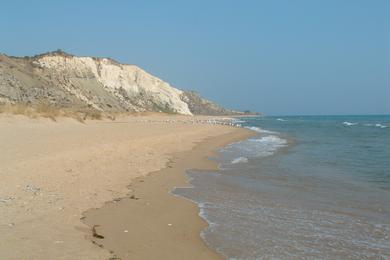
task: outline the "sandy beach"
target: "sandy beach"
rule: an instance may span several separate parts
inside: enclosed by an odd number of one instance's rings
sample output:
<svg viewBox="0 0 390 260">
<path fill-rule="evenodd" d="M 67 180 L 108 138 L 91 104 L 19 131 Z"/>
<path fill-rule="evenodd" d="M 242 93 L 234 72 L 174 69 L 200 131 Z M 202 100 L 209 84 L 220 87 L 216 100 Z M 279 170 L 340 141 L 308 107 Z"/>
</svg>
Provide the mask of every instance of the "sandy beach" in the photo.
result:
<svg viewBox="0 0 390 260">
<path fill-rule="evenodd" d="M 193 117 L 165 116 L 131 117 L 110 121 L 88 121 L 83 124 L 71 119 L 60 119 L 54 122 L 49 119 L 31 119 L 20 116 L 1 115 L 0 120 L 0 233 L 0 259 L 109 259 L 115 255 L 124 259 L 158 258 L 162 256 L 172 259 L 219 258 L 216 254 L 207 248 L 199 236 L 199 232 L 206 224 L 197 216 L 198 210 L 195 204 L 169 194 L 169 190 L 178 185 L 185 185 L 186 179 L 184 170 L 190 168 L 215 168 L 214 164 L 206 159 L 216 148 L 251 135 L 250 131 L 228 126 L 214 125 L 194 122 Z M 92 238 L 92 225 L 100 225 L 94 228 L 104 239 Z M 106 203 L 115 199 L 116 203 Z M 84 223 L 80 220 L 85 215 Z"/>
</svg>

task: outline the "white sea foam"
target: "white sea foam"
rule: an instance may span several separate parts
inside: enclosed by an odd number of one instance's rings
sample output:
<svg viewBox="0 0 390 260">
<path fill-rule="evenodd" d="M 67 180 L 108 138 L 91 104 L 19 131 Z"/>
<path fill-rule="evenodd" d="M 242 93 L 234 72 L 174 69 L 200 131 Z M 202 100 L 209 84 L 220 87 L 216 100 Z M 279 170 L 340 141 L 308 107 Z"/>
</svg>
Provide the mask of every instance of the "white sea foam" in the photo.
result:
<svg viewBox="0 0 390 260">
<path fill-rule="evenodd" d="M 270 136 L 265 136 L 259 139 L 248 139 L 251 141 L 265 143 L 275 145 L 284 145 L 288 142 L 286 140 L 274 135 L 268 135 Z"/>
<path fill-rule="evenodd" d="M 377 123 L 376 125 L 375 123 L 375 127 L 383 128 L 387 128 L 387 126 Z"/>
<path fill-rule="evenodd" d="M 342 123 L 343 125 L 347 126 L 351 126 L 358 125 L 358 123 L 354 122 L 350 122 L 346 121 Z"/>
<path fill-rule="evenodd" d="M 233 159 L 231 162 L 231 164 L 244 163 L 248 162 L 248 158 L 244 157 L 240 157 Z"/>
<path fill-rule="evenodd" d="M 259 133 L 270 134 L 275 134 L 276 132 L 271 131 L 267 130 L 257 127 L 252 126 L 250 127 L 244 127 L 246 128 Z"/>
<path fill-rule="evenodd" d="M 278 121 L 282 121 L 283 122 L 287 120 L 280 118 L 275 119 Z"/>
<path fill-rule="evenodd" d="M 389 127 L 380 123 L 366 123 L 364 124 L 363 125 L 363 126 L 372 127 L 382 128 L 386 128 Z M 356 122 L 350 122 L 346 121 L 342 123 L 343 125 L 348 126 L 354 126 L 360 124 Z"/>
<path fill-rule="evenodd" d="M 287 140 L 283 139 L 276 135 L 268 135 L 258 138 L 251 138 L 240 142 L 234 143 L 220 150 L 228 162 L 227 165 L 231 164 L 244 163 L 248 162 L 248 158 L 262 157 L 269 156 L 273 154 L 278 150 L 283 147 L 287 146 Z"/>
<path fill-rule="evenodd" d="M 259 138 L 255 138 L 249 139 L 246 147 L 244 151 L 245 151 L 244 155 L 249 155 L 249 157 L 259 157 L 268 156 L 274 154 L 278 149 L 283 147 L 287 145 L 287 141 L 275 135 L 270 135 Z"/>
</svg>

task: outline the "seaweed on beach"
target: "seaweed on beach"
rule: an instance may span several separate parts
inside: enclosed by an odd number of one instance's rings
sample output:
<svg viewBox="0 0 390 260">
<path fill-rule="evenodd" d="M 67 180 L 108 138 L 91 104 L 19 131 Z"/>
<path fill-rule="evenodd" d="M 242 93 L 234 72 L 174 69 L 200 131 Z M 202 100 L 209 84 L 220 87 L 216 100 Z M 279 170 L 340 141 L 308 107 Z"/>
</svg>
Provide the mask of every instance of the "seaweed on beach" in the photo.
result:
<svg viewBox="0 0 390 260">
<path fill-rule="evenodd" d="M 104 236 L 97 233 L 96 228 L 97 227 L 100 225 L 94 225 L 92 228 L 92 233 L 93 237 L 100 239 L 104 239 Z"/>
</svg>

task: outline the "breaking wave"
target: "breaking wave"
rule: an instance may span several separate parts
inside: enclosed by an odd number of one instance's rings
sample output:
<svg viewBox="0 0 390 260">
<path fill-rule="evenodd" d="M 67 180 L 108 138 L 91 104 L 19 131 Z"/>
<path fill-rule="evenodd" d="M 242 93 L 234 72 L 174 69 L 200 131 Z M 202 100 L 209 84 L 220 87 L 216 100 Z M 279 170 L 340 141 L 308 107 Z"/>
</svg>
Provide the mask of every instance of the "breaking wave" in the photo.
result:
<svg viewBox="0 0 390 260">
<path fill-rule="evenodd" d="M 366 123 L 361 125 L 364 125 L 362 126 L 369 127 L 385 128 L 389 127 L 380 123 Z M 360 124 L 356 122 L 350 122 L 346 121 L 342 123 L 343 125 L 348 126 L 355 126 Z"/>
<path fill-rule="evenodd" d="M 383 128 L 387 128 L 387 126 L 380 124 L 375 124 L 375 127 Z"/>
<path fill-rule="evenodd" d="M 263 129 L 258 127 L 251 126 L 249 127 L 244 127 L 246 128 L 259 133 L 270 134 L 276 134 L 276 132 Z"/>
<path fill-rule="evenodd" d="M 281 148 L 288 145 L 287 140 L 275 135 L 268 134 L 264 136 L 261 135 L 255 138 L 251 138 L 246 140 L 231 144 L 222 149 L 221 149 L 224 159 L 221 166 L 224 166 L 241 163 L 247 163 L 249 158 L 262 157 L 269 156 L 273 154 Z"/>
<path fill-rule="evenodd" d="M 354 122 L 350 122 L 346 121 L 342 123 L 343 125 L 347 126 L 351 126 L 358 125 L 358 123 Z"/>
<path fill-rule="evenodd" d="M 231 164 L 244 163 L 248 162 L 248 158 L 244 157 L 238 157 L 234 159 L 231 161 Z"/>
</svg>

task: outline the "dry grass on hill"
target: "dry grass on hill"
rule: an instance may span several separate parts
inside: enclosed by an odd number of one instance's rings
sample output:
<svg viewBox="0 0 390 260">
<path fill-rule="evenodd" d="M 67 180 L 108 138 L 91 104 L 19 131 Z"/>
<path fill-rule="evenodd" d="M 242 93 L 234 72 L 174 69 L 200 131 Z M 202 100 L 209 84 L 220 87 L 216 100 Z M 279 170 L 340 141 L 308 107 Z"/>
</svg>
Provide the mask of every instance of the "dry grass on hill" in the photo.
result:
<svg viewBox="0 0 390 260">
<path fill-rule="evenodd" d="M 99 120 L 108 119 L 113 121 L 119 118 L 130 116 L 132 117 L 145 116 L 172 116 L 172 113 L 156 112 L 152 111 L 134 112 L 103 112 L 95 109 L 89 108 L 59 108 L 52 105 L 48 103 L 43 101 L 35 105 L 21 104 L 22 103 L 17 104 L 1 103 L 0 101 L 0 114 L 4 113 L 5 114 L 22 115 L 31 118 L 48 118 L 54 121 L 61 117 L 72 118 L 82 123 L 83 123 L 87 120 Z"/>
<path fill-rule="evenodd" d="M 99 111 L 91 109 L 76 109 L 64 108 L 62 109 L 52 106 L 49 104 L 43 102 L 34 106 L 23 104 L 0 104 L 0 113 L 4 113 L 18 115 L 23 115 L 32 118 L 36 118 L 40 117 L 49 118 L 54 121 L 59 117 L 68 117 L 73 118 L 80 122 L 83 122 L 88 119 L 95 120 L 100 120 L 104 118 L 115 119 L 115 115 L 106 115 Z"/>
</svg>

